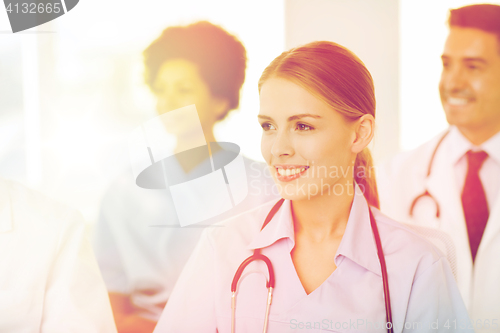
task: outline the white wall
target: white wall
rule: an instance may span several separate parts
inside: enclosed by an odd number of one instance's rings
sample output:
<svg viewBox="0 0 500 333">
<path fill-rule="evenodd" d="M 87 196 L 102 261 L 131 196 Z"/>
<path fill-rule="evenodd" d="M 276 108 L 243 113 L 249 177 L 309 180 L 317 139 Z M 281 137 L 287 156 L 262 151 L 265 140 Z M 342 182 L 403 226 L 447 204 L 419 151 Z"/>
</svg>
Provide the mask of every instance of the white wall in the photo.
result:
<svg viewBox="0 0 500 333">
<path fill-rule="evenodd" d="M 399 132 L 399 20 L 399 5 L 397 0 L 287 0 L 285 4 L 285 17 L 286 35 L 285 44 L 287 49 L 302 44 L 317 40 L 330 40 L 345 46 L 355 53 L 365 64 L 374 78 L 377 102 L 377 130 L 372 151 L 375 159 L 379 160 L 394 153 L 398 150 Z"/>
<path fill-rule="evenodd" d="M 223 0 L 144 0 L 139 2 L 130 0 L 81 0 L 75 8 L 60 18 L 24 32 L 12 34 L 6 12 L 0 8 L 0 120 L 0 177 L 14 178 L 80 210 L 89 222 L 95 221 L 101 196 L 110 182 L 129 163 L 126 142 L 127 134 L 143 121 L 155 115 L 154 98 L 144 83 L 143 75 L 142 52 L 167 26 L 190 23 L 197 20 L 207 20 L 220 25 L 239 38 L 247 49 L 248 62 L 246 80 L 242 90 L 240 109 L 230 115 L 230 119 L 216 128 L 215 135 L 218 140 L 238 143 L 245 155 L 262 160 L 260 149 L 261 129 L 257 121 L 258 103 L 257 81 L 262 71 L 270 61 L 284 50 L 284 23 L 283 0 L 261 0 L 245 1 Z"/>
</svg>

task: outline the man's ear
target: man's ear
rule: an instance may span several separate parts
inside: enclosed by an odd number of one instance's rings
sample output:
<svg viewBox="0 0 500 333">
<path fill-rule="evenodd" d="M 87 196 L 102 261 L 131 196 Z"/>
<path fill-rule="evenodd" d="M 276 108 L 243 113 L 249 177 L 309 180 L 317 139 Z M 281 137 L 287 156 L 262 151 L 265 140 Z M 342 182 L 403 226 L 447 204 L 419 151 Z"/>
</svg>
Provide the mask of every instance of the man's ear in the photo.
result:
<svg viewBox="0 0 500 333">
<path fill-rule="evenodd" d="M 226 98 L 220 98 L 216 97 L 218 98 L 213 98 L 213 106 L 212 111 L 213 109 L 214 119 L 217 121 L 222 119 L 226 115 L 229 110 L 229 100 Z"/>
<path fill-rule="evenodd" d="M 356 120 L 354 127 L 355 131 L 355 138 L 353 142 L 351 147 L 351 151 L 356 154 L 360 153 L 371 141 L 374 135 L 375 123 L 374 117 L 370 114 L 366 114 Z"/>
</svg>

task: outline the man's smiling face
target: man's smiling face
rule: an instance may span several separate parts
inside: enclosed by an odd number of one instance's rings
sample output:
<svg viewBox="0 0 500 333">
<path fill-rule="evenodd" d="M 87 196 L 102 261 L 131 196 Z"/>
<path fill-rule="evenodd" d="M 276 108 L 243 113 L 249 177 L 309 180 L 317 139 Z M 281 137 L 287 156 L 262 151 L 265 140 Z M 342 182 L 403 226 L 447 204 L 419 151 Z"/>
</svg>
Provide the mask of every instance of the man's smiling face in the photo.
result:
<svg viewBox="0 0 500 333">
<path fill-rule="evenodd" d="M 500 44 L 495 34 L 472 28 L 451 27 L 442 56 L 443 68 L 439 86 L 442 104 L 446 114 L 447 120 L 451 125 L 455 125 L 467 136 L 468 132 L 486 132 L 492 135 L 500 131 Z"/>
</svg>

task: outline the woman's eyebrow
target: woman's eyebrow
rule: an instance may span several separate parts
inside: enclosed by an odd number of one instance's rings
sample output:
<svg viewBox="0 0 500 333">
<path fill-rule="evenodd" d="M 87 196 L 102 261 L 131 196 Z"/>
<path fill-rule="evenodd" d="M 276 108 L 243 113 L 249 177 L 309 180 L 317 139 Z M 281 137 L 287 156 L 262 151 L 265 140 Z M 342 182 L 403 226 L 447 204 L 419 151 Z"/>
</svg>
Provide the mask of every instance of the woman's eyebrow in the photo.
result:
<svg viewBox="0 0 500 333">
<path fill-rule="evenodd" d="M 321 116 L 313 114 L 299 114 L 289 117 L 288 120 L 289 122 L 292 121 L 303 118 L 308 117 L 316 118 L 317 119 L 321 118 Z"/>
<path fill-rule="evenodd" d="M 259 119 L 272 120 L 272 118 L 268 116 L 262 115 L 259 114 L 258 117 Z"/>
<path fill-rule="evenodd" d="M 308 117 L 316 118 L 317 119 L 321 118 L 321 116 L 313 114 L 297 114 L 299 115 L 294 115 L 290 117 L 286 120 L 290 121 L 288 122 L 303 118 Z M 262 115 L 258 115 L 258 117 L 259 119 L 272 120 L 272 118 L 268 116 Z"/>
</svg>

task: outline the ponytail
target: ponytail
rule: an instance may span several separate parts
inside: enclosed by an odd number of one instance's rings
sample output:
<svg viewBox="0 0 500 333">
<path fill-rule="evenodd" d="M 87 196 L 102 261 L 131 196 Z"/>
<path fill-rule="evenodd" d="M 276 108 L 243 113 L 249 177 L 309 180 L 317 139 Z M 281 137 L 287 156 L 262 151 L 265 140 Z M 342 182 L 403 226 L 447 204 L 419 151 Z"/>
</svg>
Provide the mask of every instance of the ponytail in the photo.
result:
<svg viewBox="0 0 500 333">
<path fill-rule="evenodd" d="M 380 209 L 376 180 L 374 171 L 373 162 L 369 149 L 365 148 L 359 153 L 357 155 L 354 166 L 354 179 L 362 191 L 369 205 Z"/>
<path fill-rule="evenodd" d="M 374 86 L 372 76 L 361 60 L 349 50 L 342 46 L 332 42 L 324 41 L 316 41 L 284 52 L 272 61 L 270 65 L 265 69 L 259 81 L 259 93 L 264 82 L 273 77 L 283 78 L 303 88 L 350 121 L 355 121 L 367 113 L 375 117 L 376 105 Z M 379 208 L 379 202 L 371 155 L 367 147 L 356 156 L 353 173 L 354 180 L 363 192 L 369 205 Z"/>
</svg>

